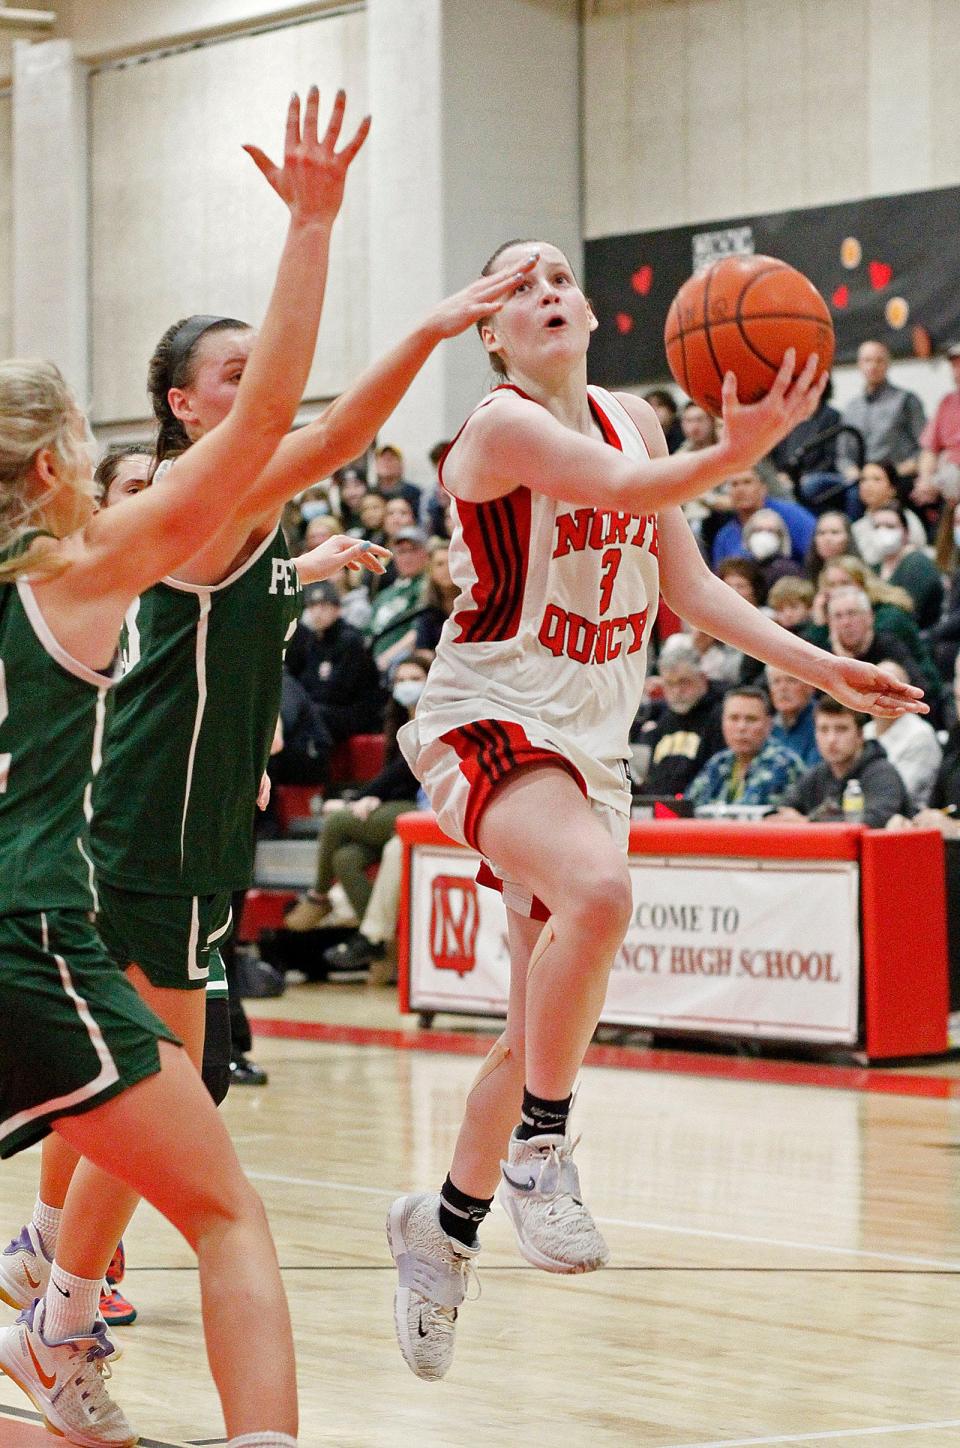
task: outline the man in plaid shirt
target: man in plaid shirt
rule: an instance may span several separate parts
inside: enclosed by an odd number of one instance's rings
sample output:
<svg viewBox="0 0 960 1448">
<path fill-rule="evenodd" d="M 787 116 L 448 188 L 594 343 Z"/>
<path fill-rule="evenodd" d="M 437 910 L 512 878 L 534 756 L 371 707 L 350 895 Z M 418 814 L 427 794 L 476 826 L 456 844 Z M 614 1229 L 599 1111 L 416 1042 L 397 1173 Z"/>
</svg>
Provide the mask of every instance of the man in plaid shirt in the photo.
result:
<svg viewBox="0 0 960 1448">
<path fill-rule="evenodd" d="M 732 804 L 776 807 L 783 795 L 805 772 L 805 765 L 798 755 L 769 737 L 773 719 L 770 701 L 764 690 L 754 686 L 732 687 L 723 700 L 722 731 L 727 747 L 711 757 L 690 784 L 684 797 L 698 806 L 713 804 Z"/>
</svg>

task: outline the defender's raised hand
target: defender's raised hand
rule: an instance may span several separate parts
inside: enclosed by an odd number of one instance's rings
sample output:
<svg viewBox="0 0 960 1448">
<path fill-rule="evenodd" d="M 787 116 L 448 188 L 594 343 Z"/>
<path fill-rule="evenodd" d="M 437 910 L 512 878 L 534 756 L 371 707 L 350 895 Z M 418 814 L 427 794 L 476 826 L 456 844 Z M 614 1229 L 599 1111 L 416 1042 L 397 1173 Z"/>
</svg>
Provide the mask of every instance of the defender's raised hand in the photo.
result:
<svg viewBox="0 0 960 1448">
<path fill-rule="evenodd" d="M 460 291 L 440 302 L 429 314 L 425 322 L 425 326 L 441 338 L 450 338 L 458 335 L 497 310 L 536 264 L 540 252 L 533 251 L 519 265 L 515 263 L 479 278 Z"/>
<path fill-rule="evenodd" d="M 332 224 L 342 203 L 347 172 L 366 139 L 370 126 L 370 116 L 364 117 L 353 138 L 339 151 L 335 150 L 342 128 L 347 96 L 343 90 L 338 91 L 324 136 L 318 137 L 319 92 L 316 86 L 310 88 L 303 112 L 302 127 L 300 97 L 295 93 L 291 98 L 287 112 L 283 167 L 279 167 L 258 147 L 248 144 L 243 147 L 269 183 L 289 208 L 293 219 L 302 225 L 311 223 Z"/>
</svg>

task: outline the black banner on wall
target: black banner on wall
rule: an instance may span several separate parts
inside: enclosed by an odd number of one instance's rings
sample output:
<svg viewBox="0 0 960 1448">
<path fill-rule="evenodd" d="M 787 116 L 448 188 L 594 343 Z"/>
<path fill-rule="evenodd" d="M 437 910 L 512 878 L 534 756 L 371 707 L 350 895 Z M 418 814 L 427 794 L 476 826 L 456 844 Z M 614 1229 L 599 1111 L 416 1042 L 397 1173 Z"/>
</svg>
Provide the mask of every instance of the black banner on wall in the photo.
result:
<svg viewBox="0 0 960 1448">
<path fill-rule="evenodd" d="M 797 267 L 814 282 L 830 306 L 837 335 L 837 362 L 852 362 L 862 340 L 883 339 L 895 356 L 923 355 L 960 338 L 960 186 L 942 189 L 592 240 L 585 243 L 586 288 L 601 323 L 591 342 L 590 373 L 592 380 L 607 386 L 638 384 L 668 375 L 663 346 L 663 328 L 671 300 L 686 278 L 709 262 L 729 253 L 767 253 Z"/>
</svg>

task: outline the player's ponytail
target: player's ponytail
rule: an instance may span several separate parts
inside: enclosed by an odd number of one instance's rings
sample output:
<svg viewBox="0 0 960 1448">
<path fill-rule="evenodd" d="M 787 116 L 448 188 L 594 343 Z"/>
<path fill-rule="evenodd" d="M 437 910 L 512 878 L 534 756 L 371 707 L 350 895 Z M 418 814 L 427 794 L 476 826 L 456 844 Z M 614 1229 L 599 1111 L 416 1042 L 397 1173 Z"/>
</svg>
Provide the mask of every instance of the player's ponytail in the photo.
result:
<svg viewBox="0 0 960 1448">
<path fill-rule="evenodd" d="M 10 582 L 24 573 L 50 572 L 53 560 L 43 561 L 52 544 L 41 539 L 27 551 L 27 534 L 44 526 L 43 499 L 35 496 L 29 481 L 36 455 L 45 448 L 54 452 L 66 468 L 82 468 L 81 450 L 84 446 L 82 415 L 67 383 L 55 365 L 45 361 L 15 358 L 0 362 L 0 552 L 14 554 L 0 564 L 0 582 Z"/>
<path fill-rule="evenodd" d="M 224 330 L 249 330 L 249 324 L 233 318 L 204 315 L 196 315 L 180 320 L 167 329 L 156 346 L 148 367 L 147 389 L 158 425 L 154 471 L 165 459 L 175 458 L 190 446 L 190 439 L 182 423 L 175 415 L 170 405 L 168 394 L 171 389 L 188 387 L 194 379 L 197 347 L 202 337 L 213 331 Z"/>
</svg>

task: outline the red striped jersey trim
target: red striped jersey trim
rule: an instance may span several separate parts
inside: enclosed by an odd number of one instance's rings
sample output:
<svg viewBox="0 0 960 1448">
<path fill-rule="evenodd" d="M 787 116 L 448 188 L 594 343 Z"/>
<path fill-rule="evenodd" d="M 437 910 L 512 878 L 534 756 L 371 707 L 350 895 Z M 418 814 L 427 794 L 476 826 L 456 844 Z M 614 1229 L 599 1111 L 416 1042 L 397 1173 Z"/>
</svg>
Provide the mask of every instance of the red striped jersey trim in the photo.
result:
<svg viewBox="0 0 960 1448">
<path fill-rule="evenodd" d="M 506 640 L 515 637 L 519 629 L 528 568 L 532 507 L 531 493 L 525 488 L 519 488 L 510 493 L 484 503 L 472 503 L 457 499 L 457 508 L 465 544 L 478 580 L 472 590 L 474 607 L 459 610 L 453 619 L 459 630 L 454 643 L 476 643 Z"/>
</svg>

